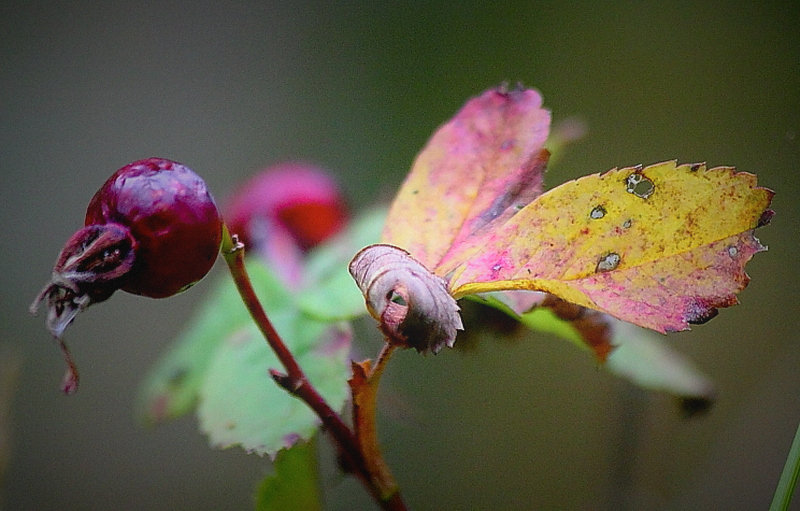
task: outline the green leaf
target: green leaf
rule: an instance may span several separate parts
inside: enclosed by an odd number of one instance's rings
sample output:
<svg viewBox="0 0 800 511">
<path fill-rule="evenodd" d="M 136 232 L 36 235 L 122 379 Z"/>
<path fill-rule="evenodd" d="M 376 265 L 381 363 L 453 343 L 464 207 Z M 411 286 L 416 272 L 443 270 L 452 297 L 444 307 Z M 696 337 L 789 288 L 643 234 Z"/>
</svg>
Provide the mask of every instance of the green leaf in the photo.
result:
<svg viewBox="0 0 800 511">
<path fill-rule="evenodd" d="M 607 319 L 611 325 L 613 334 L 610 341 L 614 348 L 602 366 L 611 373 L 628 380 L 645 389 L 664 392 L 683 398 L 711 401 L 714 396 L 714 388 L 710 380 L 685 357 L 668 346 L 665 337 L 608 316 Z M 511 308 L 491 295 L 484 295 L 475 300 L 503 311 L 518 319 L 530 329 L 550 334 L 569 341 L 594 356 L 594 352 L 587 344 L 571 322 L 559 318 L 548 307 L 537 307 L 521 315 L 515 314 Z"/>
<path fill-rule="evenodd" d="M 304 402 L 294 398 L 272 380 L 268 369 L 282 369 L 281 365 L 254 324 L 249 324 L 227 337 L 215 354 L 201 387 L 198 414 L 201 429 L 207 434 L 212 445 L 222 448 L 239 445 L 248 452 L 273 456 L 281 449 L 292 445 L 300 439 L 312 437 L 320 421 Z M 301 314 L 288 301 L 279 314 L 275 308 L 271 312 L 273 323 L 312 383 L 333 409 L 338 410 L 342 408 L 348 395 L 347 388 L 349 347 L 351 336 L 349 327 L 315 320 Z"/>
<path fill-rule="evenodd" d="M 530 329 L 545 333 L 551 334 L 566 340 L 570 341 L 579 347 L 590 352 L 592 351 L 582 338 L 575 328 L 567 321 L 561 319 L 556 316 L 550 308 L 535 308 L 520 317 L 520 321 Z"/>
<path fill-rule="evenodd" d="M 687 358 L 667 345 L 667 338 L 625 322 L 614 320 L 614 337 L 612 343 L 616 346 L 609 356 L 605 365 L 610 372 L 627 379 L 646 389 L 666 392 L 680 397 L 713 401 L 715 392 L 712 382 Z"/>
<path fill-rule="evenodd" d="M 216 285 L 203 305 L 165 355 L 156 365 L 145 380 L 140 393 L 138 415 L 148 422 L 153 423 L 179 416 L 197 406 L 201 429 L 208 434 L 211 443 L 220 447 L 240 445 L 249 452 L 272 455 L 301 438 L 309 438 L 318 427 L 317 417 L 300 401 L 293 398 L 273 382 L 268 371 L 282 367 L 253 323 L 232 282 L 226 277 Z M 357 316 L 365 311 L 363 298 L 347 272 L 347 264 L 358 250 L 378 238 L 386 211 L 377 209 L 359 217 L 344 233 L 310 254 L 304 269 L 305 288 L 297 293 L 290 292 L 279 278 L 255 258 L 246 263 L 254 287 L 274 325 L 313 383 L 334 409 L 341 409 L 348 395 L 347 388 L 350 330 L 340 320 Z"/>
<path fill-rule="evenodd" d="M 376 208 L 361 215 L 342 233 L 310 254 L 305 270 L 306 284 L 298 296 L 299 307 L 305 312 L 319 319 L 332 320 L 352 319 L 366 313 L 364 298 L 352 279 L 348 271 L 348 264 L 360 249 L 376 242 L 379 238 L 387 213 L 384 208 Z"/>
<path fill-rule="evenodd" d="M 266 477 L 260 484 L 256 493 L 256 511 L 318 511 L 322 509 L 319 485 L 319 477 L 314 445 L 314 441 L 306 443 L 297 443 L 292 448 L 282 450 L 277 454 L 274 465 L 274 473 Z"/>
<path fill-rule="evenodd" d="M 465 298 L 500 310 L 519 321 L 530 329 L 543 333 L 548 333 L 572 342 L 581 349 L 591 351 L 577 330 L 568 322 L 557 317 L 549 307 L 534 307 L 530 310 L 522 314 L 518 314 L 507 301 L 511 299 L 511 292 L 495 292 L 476 295 L 471 295 Z"/>
<path fill-rule="evenodd" d="M 172 345 L 146 376 L 140 389 L 137 405 L 137 416 L 147 423 L 155 423 L 180 416 L 191 410 L 196 404 L 199 390 L 217 350 L 230 333 L 252 322 L 231 279 L 226 275 L 214 285 L 207 298 Z M 267 311 L 283 309 L 293 299 L 278 278 L 256 260 L 247 262 L 248 274 Z"/>
<path fill-rule="evenodd" d="M 269 369 L 283 369 L 250 317 L 230 279 L 225 279 L 214 291 L 167 354 L 159 362 L 144 382 L 139 403 L 139 415 L 149 422 L 156 422 L 181 415 L 197 406 L 201 429 L 208 434 L 211 443 L 220 447 L 240 445 L 249 452 L 273 455 L 280 449 L 292 445 L 297 439 L 310 437 L 318 427 L 317 417 L 300 401 L 292 397 L 271 379 Z M 347 324 L 315 319 L 303 313 L 280 280 L 257 260 L 247 262 L 249 276 L 272 322 L 313 383 L 334 409 L 341 409 L 347 397 L 348 359 L 351 335 Z"/>
<path fill-rule="evenodd" d="M 197 403 L 199 390 L 207 375 L 209 367 L 223 341 L 252 321 L 227 273 L 213 287 L 204 303 L 172 345 L 147 375 L 140 390 L 137 406 L 137 416 L 147 423 L 154 423 L 178 417 L 190 411 Z M 378 239 L 386 213 L 386 209 L 376 208 L 355 219 L 344 232 L 311 253 L 303 270 L 306 283 L 302 291 L 293 295 L 273 272 L 256 259 L 248 259 L 247 266 L 252 283 L 272 321 L 277 323 L 279 314 L 293 314 L 289 310 L 298 308 L 308 315 L 322 321 L 334 322 L 365 314 L 364 299 L 347 272 L 348 263 L 358 250 Z"/>
</svg>

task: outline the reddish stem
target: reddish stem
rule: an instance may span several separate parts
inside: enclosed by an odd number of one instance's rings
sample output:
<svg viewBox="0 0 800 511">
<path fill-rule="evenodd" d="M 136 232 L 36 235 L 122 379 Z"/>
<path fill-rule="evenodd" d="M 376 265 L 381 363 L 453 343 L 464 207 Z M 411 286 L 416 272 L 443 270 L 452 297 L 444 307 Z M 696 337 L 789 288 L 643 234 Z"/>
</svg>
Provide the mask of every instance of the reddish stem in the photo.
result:
<svg viewBox="0 0 800 511">
<path fill-rule="evenodd" d="M 262 306 L 252 286 L 244 264 L 244 245 L 225 228 L 223 234 L 222 253 L 242 299 L 260 330 L 286 370 L 286 374 L 271 369 L 272 378 L 285 390 L 304 401 L 318 416 L 339 446 L 347 466 L 351 467 L 381 508 L 388 511 L 404 511 L 406 507 L 398 490 L 387 498 L 377 479 L 370 472 L 354 433 L 342 419 L 338 413 L 331 408 L 308 379 L 292 354 L 272 324 Z"/>
<path fill-rule="evenodd" d="M 398 490 L 398 486 L 391 473 L 381 453 L 377 432 L 376 420 L 377 394 L 381 376 L 390 357 L 397 345 L 386 341 L 374 365 L 368 360 L 358 363 L 353 363 L 353 376 L 349 383 L 351 388 L 353 421 L 356 439 L 360 450 L 364 455 L 368 470 L 383 490 L 383 495 L 389 496 Z"/>
</svg>

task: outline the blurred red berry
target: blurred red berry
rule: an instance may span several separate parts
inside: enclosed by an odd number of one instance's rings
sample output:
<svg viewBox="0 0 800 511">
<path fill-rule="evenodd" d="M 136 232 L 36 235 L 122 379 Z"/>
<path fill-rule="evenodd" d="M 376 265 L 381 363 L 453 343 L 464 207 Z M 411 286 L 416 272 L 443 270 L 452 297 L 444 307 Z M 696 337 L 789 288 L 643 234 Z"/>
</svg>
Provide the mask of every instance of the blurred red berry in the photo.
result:
<svg viewBox="0 0 800 511">
<path fill-rule="evenodd" d="M 335 181 L 324 169 L 305 163 L 288 162 L 272 166 L 262 171 L 243 184 L 233 196 L 226 211 L 226 218 L 230 231 L 238 235 L 245 245 L 249 254 L 258 254 L 290 287 L 302 283 L 302 254 L 340 231 L 346 223 L 348 217 L 344 200 Z"/>
<path fill-rule="evenodd" d="M 261 244 L 270 242 L 268 234 L 276 224 L 286 230 L 302 250 L 308 250 L 340 231 L 347 221 L 347 212 L 344 200 L 334 179 L 323 169 L 306 163 L 286 162 L 265 169 L 243 184 L 233 196 L 226 210 L 226 219 L 231 232 L 237 233 L 244 242 L 260 249 Z"/>
</svg>

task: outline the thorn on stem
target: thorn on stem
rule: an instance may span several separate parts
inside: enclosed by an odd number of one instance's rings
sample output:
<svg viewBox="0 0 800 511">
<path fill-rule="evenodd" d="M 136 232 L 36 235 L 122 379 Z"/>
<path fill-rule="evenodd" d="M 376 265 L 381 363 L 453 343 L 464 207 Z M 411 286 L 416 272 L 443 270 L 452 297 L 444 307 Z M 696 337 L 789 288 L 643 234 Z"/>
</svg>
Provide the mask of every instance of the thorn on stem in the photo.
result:
<svg viewBox="0 0 800 511">
<path fill-rule="evenodd" d="M 275 369 L 270 368 L 269 371 L 270 376 L 279 384 L 283 386 L 283 382 L 284 382 L 289 378 L 286 374 L 279 371 Z"/>
<path fill-rule="evenodd" d="M 270 369 L 269 371 L 270 375 L 277 384 L 294 395 L 303 383 L 303 379 L 290 376 L 275 369 Z"/>
</svg>

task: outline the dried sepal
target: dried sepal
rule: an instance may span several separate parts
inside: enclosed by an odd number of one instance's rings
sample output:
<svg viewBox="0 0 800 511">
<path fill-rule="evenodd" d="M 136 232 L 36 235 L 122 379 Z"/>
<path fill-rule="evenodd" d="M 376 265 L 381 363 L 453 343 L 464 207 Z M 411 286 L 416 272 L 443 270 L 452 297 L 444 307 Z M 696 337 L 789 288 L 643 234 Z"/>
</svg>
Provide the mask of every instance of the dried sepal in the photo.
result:
<svg viewBox="0 0 800 511">
<path fill-rule="evenodd" d="M 46 325 L 62 352 L 67 368 L 62 384 L 62 391 L 70 395 L 78 389 L 79 374 L 63 337 L 64 331 L 79 313 L 91 305 L 106 300 L 126 281 L 134 264 L 136 243 L 128 229 L 120 225 L 111 223 L 104 225 L 90 225 L 79 230 L 68 240 L 60 253 L 52 271 L 51 278 L 30 306 L 31 313 L 35 313 L 42 303 L 46 303 L 47 311 Z"/>
<path fill-rule="evenodd" d="M 90 305 L 108 299 L 122 284 L 133 267 L 135 243 L 127 227 L 111 223 L 104 225 L 90 225 L 79 230 L 69 239 L 60 253 L 52 272 L 51 279 L 35 299 L 30 308 L 31 312 L 35 312 L 42 302 L 47 302 L 48 313 L 46 322 L 48 329 L 54 337 L 61 338 L 64 331 L 77 314 Z"/>
</svg>

